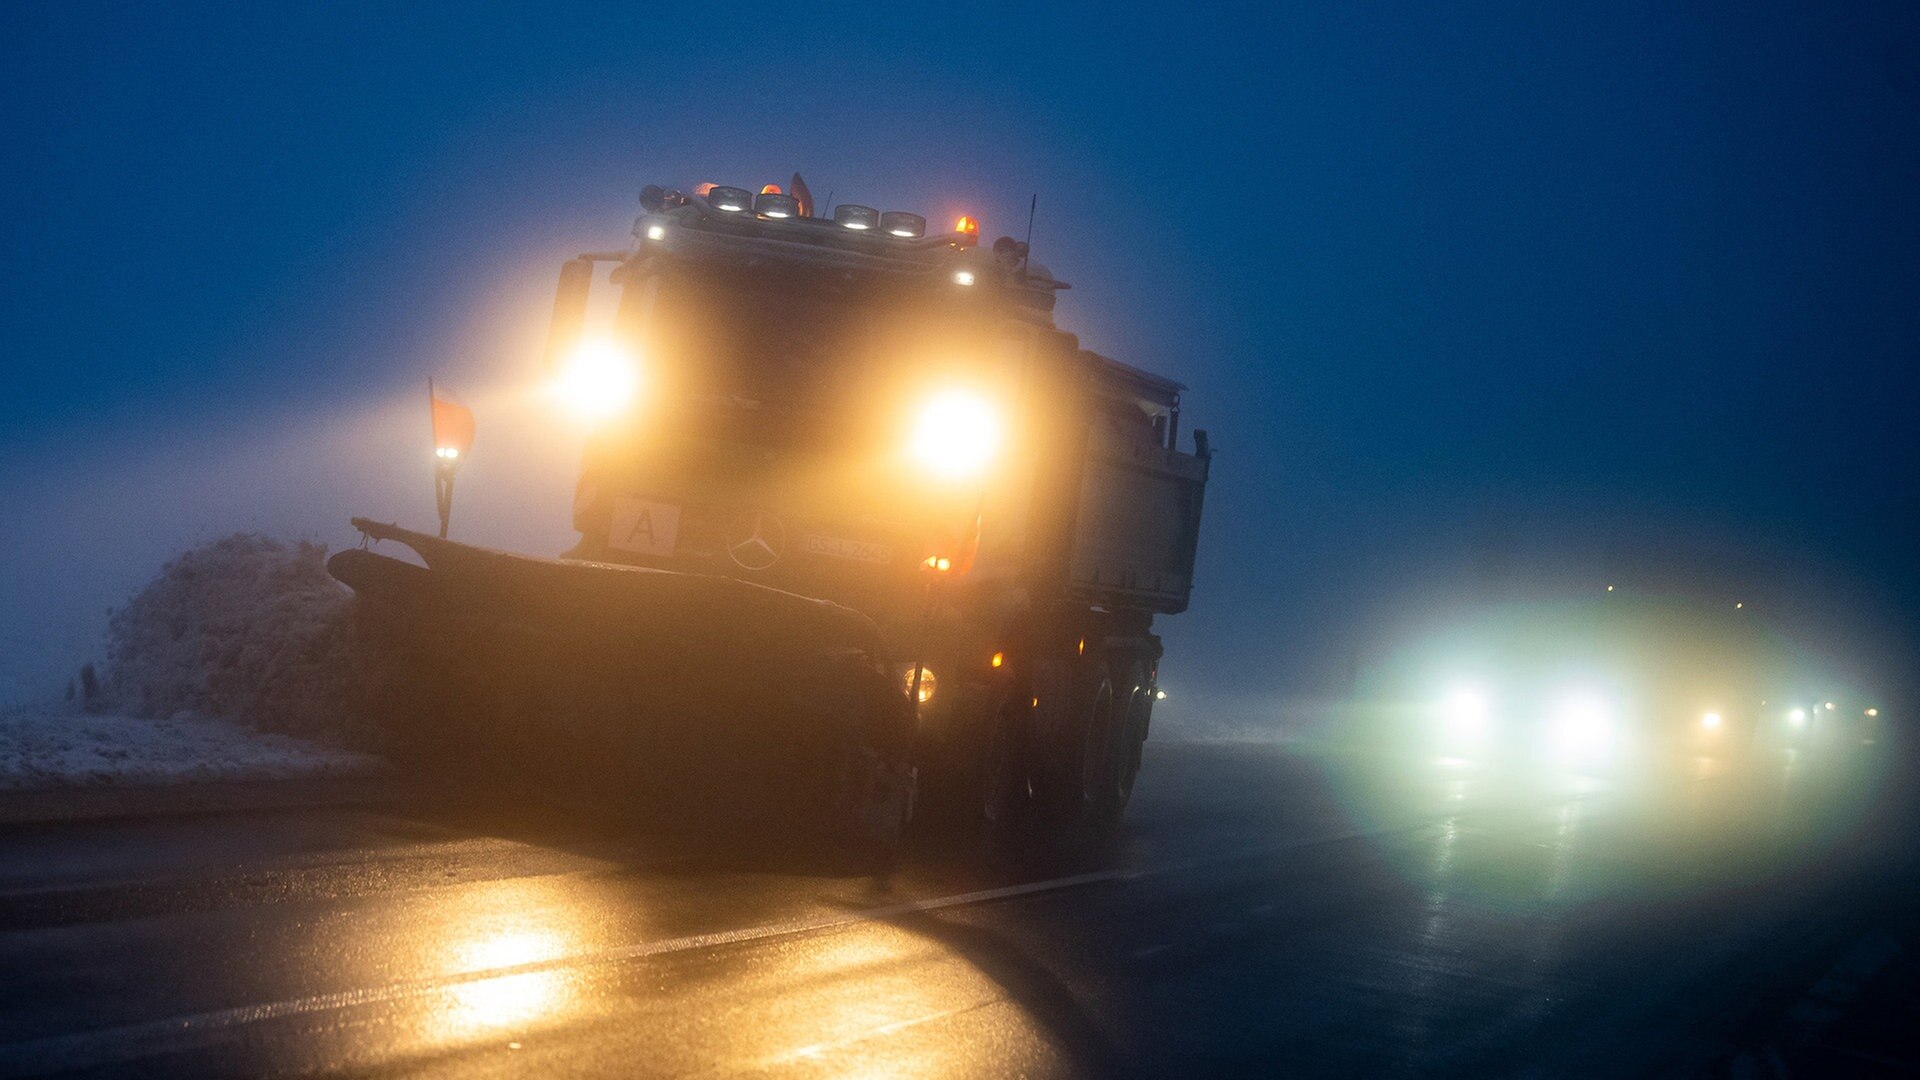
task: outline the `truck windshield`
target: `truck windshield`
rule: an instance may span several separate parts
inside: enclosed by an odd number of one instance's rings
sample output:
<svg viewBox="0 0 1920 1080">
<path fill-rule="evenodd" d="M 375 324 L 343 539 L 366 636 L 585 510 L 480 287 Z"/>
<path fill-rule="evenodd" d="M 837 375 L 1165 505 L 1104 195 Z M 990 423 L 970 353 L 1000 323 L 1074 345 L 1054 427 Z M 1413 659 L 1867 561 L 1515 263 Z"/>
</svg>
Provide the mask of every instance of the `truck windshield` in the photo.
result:
<svg viewBox="0 0 1920 1080">
<path fill-rule="evenodd" d="M 762 267 L 686 270 L 660 277 L 641 332 L 672 390 L 691 400 L 730 404 L 762 413 L 789 413 L 786 427 L 816 428 L 825 424 L 852 436 L 869 424 L 876 400 L 886 394 L 892 381 L 958 350 L 980 321 L 942 307 L 911 282 L 862 280 L 780 272 Z"/>
</svg>

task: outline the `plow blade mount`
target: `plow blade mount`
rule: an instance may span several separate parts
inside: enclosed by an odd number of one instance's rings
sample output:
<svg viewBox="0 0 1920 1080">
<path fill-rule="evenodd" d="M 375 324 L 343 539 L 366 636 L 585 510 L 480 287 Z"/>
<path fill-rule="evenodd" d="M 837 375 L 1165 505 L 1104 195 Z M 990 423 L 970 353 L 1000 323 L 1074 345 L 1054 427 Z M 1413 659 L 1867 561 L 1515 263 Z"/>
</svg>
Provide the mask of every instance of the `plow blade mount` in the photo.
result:
<svg viewBox="0 0 1920 1080">
<path fill-rule="evenodd" d="M 362 548 L 339 551 L 328 560 L 328 571 L 362 597 L 369 637 L 401 673 L 395 719 L 436 753 L 475 752 L 566 784 L 610 784 L 624 797 L 675 801 L 748 791 L 780 803 L 817 802 L 847 830 L 889 843 L 910 813 L 912 710 L 879 653 L 878 632 L 870 618 L 847 607 L 725 577 L 518 555 L 463 544 L 357 517 L 352 523 L 371 541 L 394 541 L 413 550 L 424 566 Z"/>
</svg>

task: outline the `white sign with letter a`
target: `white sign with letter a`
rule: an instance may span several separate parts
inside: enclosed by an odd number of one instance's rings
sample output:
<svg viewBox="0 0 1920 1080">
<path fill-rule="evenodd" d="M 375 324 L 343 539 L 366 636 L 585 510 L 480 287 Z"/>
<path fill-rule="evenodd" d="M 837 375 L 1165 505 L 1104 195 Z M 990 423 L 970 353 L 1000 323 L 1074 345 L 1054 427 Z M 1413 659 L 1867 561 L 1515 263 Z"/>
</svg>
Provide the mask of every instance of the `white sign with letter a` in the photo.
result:
<svg viewBox="0 0 1920 1080">
<path fill-rule="evenodd" d="M 681 510 L 677 505 L 622 497 L 615 500 L 608 540 L 610 547 L 642 554 L 664 556 L 674 554 Z"/>
</svg>

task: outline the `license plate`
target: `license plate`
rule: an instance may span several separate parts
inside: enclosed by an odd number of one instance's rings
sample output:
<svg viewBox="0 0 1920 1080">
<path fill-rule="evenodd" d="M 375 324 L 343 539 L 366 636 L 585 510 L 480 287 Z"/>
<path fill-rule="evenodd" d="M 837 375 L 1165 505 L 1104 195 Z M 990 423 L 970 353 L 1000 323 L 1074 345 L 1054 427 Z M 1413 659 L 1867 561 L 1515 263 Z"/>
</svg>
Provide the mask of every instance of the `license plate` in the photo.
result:
<svg viewBox="0 0 1920 1080">
<path fill-rule="evenodd" d="M 802 549 L 809 554 L 866 562 L 886 563 L 892 560 L 892 549 L 887 545 L 851 539 L 814 534 L 802 536 Z"/>
<path fill-rule="evenodd" d="M 676 546 L 681 509 L 678 505 L 621 497 L 615 500 L 608 542 L 610 547 L 635 553 L 660 556 L 673 555 Z"/>
</svg>

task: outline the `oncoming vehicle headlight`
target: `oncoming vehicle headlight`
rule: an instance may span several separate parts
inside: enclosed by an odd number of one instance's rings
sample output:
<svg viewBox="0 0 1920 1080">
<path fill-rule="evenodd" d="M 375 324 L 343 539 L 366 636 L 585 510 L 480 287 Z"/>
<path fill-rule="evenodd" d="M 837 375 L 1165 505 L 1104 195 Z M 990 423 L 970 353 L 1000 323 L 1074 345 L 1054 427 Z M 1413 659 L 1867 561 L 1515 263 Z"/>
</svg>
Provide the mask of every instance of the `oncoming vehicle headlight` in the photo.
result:
<svg viewBox="0 0 1920 1080">
<path fill-rule="evenodd" d="M 1551 735 L 1555 749 L 1564 756 L 1582 759 L 1590 759 L 1603 756 L 1611 749 L 1616 734 L 1614 718 L 1606 704 L 1598 698 L 1586 695 L 1574 695 L 1563 700 L 1553 714 Z"/>
<path fill-rule="evenodd" d="M 1490 709 L 1486 695 L 1475 687 L 1461 686 L 1453 689 L 1441 705 L 1440 715 L 1443 729 L 1450 738 L 1463 741 L 1478 740 L 1486 734 L 1489 725 Z"/>
<path fill-rule="evenodd" d="M 618 414 L 631 405 L 639 390 L 639 374 L 633 358 L 620 346 L 608 340 L 590 339 L 581 342 L 566 359 L 553 385 L 556 396 L 574 412 L 589 419 L 602 420 Z"/>
<path fill-rule="evenodd" d="M 952 389 L 937 392 L 923 402 L 914 416 L 907 443 L 908 456 L 917 465 L 939 478 L 951 480 L 975 479 L 982 476 L 997 454 L 1003 437 L 1001 416 L 995 404 L 986 397 L 966 390 Z"/>
</svg>

